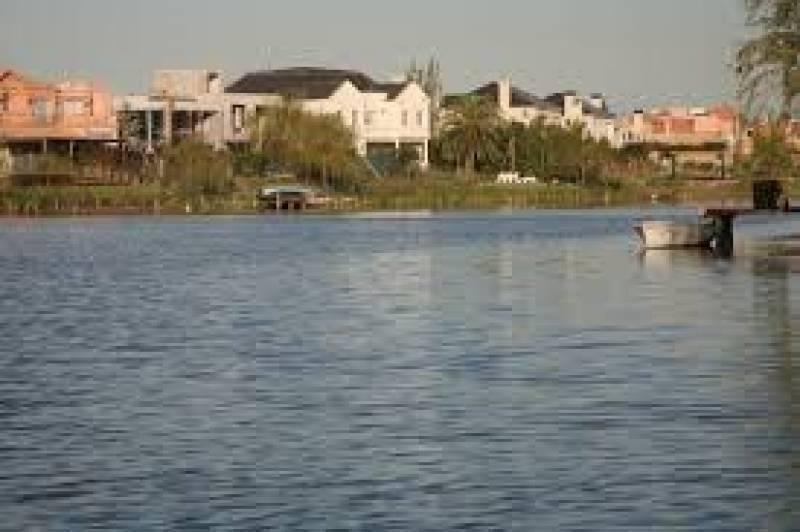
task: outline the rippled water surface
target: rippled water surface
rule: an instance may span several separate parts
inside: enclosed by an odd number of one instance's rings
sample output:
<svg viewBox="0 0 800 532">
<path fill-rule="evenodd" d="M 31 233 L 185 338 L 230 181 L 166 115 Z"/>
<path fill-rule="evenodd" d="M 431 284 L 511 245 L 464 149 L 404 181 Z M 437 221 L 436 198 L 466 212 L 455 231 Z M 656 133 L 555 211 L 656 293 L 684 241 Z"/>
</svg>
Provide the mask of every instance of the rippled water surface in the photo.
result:
<svg viewBox="0 0 800 532">
<path fill-rule="evenodd" d="M 800 221 L 752 221 L 739 226 L 738 256 L 729 262 L 687 252 L 637 254 L 630 227 L 641 211 L 598 211 L 512 214 L 464 214 L 403 218 L 155 218 L 0 221 L 0 530 L 45 531 L 114 530 L 135 531 L 378 530 L 692 530 L 715 531 L 800 530 L 800 269 L 792 257 L 769 258 L 771 234 L 800 230 Z"/>
</svg>

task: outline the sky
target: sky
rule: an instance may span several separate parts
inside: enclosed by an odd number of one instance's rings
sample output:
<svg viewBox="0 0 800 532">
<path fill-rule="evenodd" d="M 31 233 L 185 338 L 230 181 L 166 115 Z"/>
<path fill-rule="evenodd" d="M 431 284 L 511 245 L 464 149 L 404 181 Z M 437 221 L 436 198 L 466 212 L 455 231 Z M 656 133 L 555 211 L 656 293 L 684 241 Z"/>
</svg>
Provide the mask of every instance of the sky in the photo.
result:
<svg viewBox="0 0 800 532">
<path fill-rule="evenodd" d="M 446 92 L 462 92 L 502 77 L 510 77 L 516 86 L 540 95 L 562 90 L 604 93 L 615 110 L 681 103 L 699 105 L 734 99 L 735 83 L 731 66 L 735 49 L 745 36 L 743 0 L 494 0 L 482 3 L 472 0 L 291 0 L 1 0 L 0 5 L 0 67 L 11 67 L 41 78 L 81 77 L 101 79 L 119 94 L 146 90 L 154 68 L 203 68 L 224 70 L 228 83 L 246 71 L 293 66 L 353 67 L 381 80 L 399 77 L 413 58 L 424 61 L 433 56 L 441 63 Z"/>
</svg>

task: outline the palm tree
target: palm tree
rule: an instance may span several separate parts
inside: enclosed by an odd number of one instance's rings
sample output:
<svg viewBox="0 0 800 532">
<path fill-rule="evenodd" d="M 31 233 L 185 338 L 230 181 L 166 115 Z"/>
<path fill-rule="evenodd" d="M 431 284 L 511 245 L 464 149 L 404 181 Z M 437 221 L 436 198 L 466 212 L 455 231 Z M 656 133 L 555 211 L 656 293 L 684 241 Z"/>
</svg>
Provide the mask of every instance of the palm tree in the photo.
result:
<svg viewBox="0 0 800 532">
<path fill-rule="evenodd" d="M 740 87 L 740 94 L 749 108 L 759 111 L 777 109 L 781 118 L 790 118 L 796 97 L 800 95 L 800 0 L 744 0 L 749 25 L 758 29 L 759 34 L 745 43 L 737 52 L 736 66 Z"/>
<path fill-rule="evenodd" d="M 446 110 L 443 127 L 442 140 L 445 151 L 455 158 L 459 167 L 463 164 L 463 168 L 469 173 L 473 173 L 478 162 L 492 157 L 500 149 L 498 145 L 498 135 L 502 121 L 497 104 L 477 95 L 467 95 L 459 98 Z"/>
</svg>

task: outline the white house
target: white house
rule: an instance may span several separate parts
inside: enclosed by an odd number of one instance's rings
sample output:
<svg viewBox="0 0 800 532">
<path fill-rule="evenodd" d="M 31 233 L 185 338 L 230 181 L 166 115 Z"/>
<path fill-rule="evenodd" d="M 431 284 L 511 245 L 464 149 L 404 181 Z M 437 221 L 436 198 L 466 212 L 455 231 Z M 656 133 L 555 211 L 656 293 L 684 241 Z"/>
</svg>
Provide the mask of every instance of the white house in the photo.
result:
<svg viewBox="0 0 800 532">
<path fill-rule="evenodd" d="M 502 117 L 506 120 L 528 125 L 538 120 L 542 120 L 548 125 L 561 125 L 561 109 L 557 106 L 532 94 L 512 85 L 510 80 L 506 78 L 498 81 L 489 83 L 471 92 L 472 95 L 482 96 L 497 104 Z"/>
<path fill-rule="evenodd" d="M 354 132 L 357 150 L 363 157 L 380 150 L 398 151 L 405 146 L 416 149 L 420 166 L 427 167 L 429 159 L 429 144 L 431 136 L 430 112 L 431 100 L 416 82 L 379 83 L 362 73 L 354 71 L 317 68 L 289 68 L 247 74 L 227 88 L 227 93 L 238 97 L 244 95 L 290 98 L 298 102 L 309 112 L 338 115 Z"/>
<path fill-rule="evenodd" d="M 606 139 L 612 146 L 621 147 L 621 138 L 615 116 L 609 112 L 605 99 L 599 94 L 594 94 L 587 99 L 582 98 L 572 91 L 552 94 L 546 98 L 540 98 L 513 85 L 507 77 L 487 84 L 474 90 L 470 94 L 482 96 L 497 104 L 502 117 L 506 120 L 527 125 L 539 120 L 548 125 L 567 127 L 581 124 L 587 136 L 597 140 Z"/>
<path fill-rule="evenodd" d="M 592 94 L 588 99 L 580 97 L 574 90 L 551 94 L 546 100 L 560 109 L 563 128 L 580 124 L 584 129 L 585 135 L 597 141 L 606 140 L 614 147 L 622 147 L 622 139 L 616 116 L 609 112 L 605 98 L 600 94 Z"/>
</svg>

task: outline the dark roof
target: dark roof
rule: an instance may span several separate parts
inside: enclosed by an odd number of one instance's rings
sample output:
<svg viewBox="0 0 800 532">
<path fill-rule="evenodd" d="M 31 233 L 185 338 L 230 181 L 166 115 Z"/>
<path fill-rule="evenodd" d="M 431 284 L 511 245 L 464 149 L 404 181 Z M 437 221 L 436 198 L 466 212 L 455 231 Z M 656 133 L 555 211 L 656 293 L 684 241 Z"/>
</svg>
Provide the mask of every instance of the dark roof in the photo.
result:
<svg viewBox="0 0 800 532">
<path fill-rule="evenodd" d="M 511 88 L 511 96 L 510 107 L 531 107 L 544 108 L 553 107 L 550 103 L 528 92 L 513 86 Z M 473 90 L 471 94 L 483 96 L 489 98 L 493 101 L 499 103 L 499 84 L 495 81 Z"/>
<path fill-rule="evenodd" d="M 390 100 L 395 99 L 410 84 L 407 80 L 403 82 L 383 83 L 378 83 L 374 84 L 373 88 L 367 92 L 385 92 Z"/>
<path fill-rule="evenodd" d="M 300 67 L 248 73 L 227 88 L 225 92 L 234 93 L 259 94 L 278 94 L 289 97 L 309 99 L 323 99 L 332 95 L 344 82 L 349 81 L 362 92 L 388 92 L 390 100 L 395 98 L 409 83 L 378 83 L 368 76 L 358 71 L 309 67 Z"/>
<path fill-rule="evenodd" d="M 598 118 L 607 119 L 613 119 L 617 116 L 604 108 L 599 108 L 592 105 L 584 102 L 583 106 L 583 110 L 585 114 L 589 114 Z"/>
</svg>

